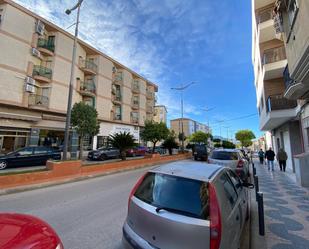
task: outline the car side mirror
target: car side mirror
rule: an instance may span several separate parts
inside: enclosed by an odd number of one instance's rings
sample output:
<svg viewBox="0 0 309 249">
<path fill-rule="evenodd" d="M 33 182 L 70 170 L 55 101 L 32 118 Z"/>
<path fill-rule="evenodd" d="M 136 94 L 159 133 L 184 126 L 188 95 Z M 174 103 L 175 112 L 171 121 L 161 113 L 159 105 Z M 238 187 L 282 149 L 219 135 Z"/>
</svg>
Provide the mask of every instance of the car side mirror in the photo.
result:
<svg viewBox="0 0 309 249">
<path fill-rule="evenodd" d="M 246 188 L 253 189 L 254 188 L 254 184 L 252 184 L 247 182 L 243 182 L 242 185 L 244 187 L 248 187 Z"/>
</svg>

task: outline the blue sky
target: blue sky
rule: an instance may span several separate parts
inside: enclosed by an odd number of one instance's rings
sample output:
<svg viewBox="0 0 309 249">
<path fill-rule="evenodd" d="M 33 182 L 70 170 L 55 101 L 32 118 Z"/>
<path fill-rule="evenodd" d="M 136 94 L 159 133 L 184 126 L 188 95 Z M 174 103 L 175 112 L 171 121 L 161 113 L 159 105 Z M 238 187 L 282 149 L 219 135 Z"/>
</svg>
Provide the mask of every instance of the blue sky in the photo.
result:
<svg viewBox="0 0 309 249">
<path fill-rule="evenodd" d="M 234 131 L 246 128 L 251 129 L 259 136 L 258 115 L 243 119 L 228 121 L 235 118 L 257 113 L 251 56 L 251 10 L 250 1 L 211 0 L 84 0 L 81 14 L 80 37 L 95 47 L 159 85 L 158 103 L 166 105 L 168 109 L 169 119 L 177 118 L 180 114 L 180 94 L 169 89 L 193 81 L 198 82 L 186 90 L 184 95 L 185 111 L 185 116 L 201 122 L 210 122 L 215 135 L 220 135 L 220 123 L 222 136 L 226 136 L 228 126 L 230 134 Z M 16 0 L 22 5 L 64 28 L 69 27 L 74 21 L 74 15 L 67 16 L 63 13 L 65 9 L 73 6 L 78 0 Z M 216 107 L 207 113 L 201 109 Z M 67 30 L 73 32 L 74 26 Z"/>
</svg>

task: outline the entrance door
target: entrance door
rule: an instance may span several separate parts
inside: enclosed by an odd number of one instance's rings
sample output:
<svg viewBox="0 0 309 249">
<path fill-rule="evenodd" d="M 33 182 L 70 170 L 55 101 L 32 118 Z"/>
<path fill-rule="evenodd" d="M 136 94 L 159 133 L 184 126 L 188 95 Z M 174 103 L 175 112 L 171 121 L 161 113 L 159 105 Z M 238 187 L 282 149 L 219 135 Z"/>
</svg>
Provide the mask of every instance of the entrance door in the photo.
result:
<svg viewBox="0 0 309 249">
<path fill-rule="evenodd" d="M 291 145 L 290 140 L 289 133 L 290 132 L 286 131 L 283 133 L 284 145 L 284 149 L 286 152 L 288 156 L 287 164 L 287 168 L 291 169 L 292 170 L 293 170 L 292 157 L 291 149 Z"/>
</svg>

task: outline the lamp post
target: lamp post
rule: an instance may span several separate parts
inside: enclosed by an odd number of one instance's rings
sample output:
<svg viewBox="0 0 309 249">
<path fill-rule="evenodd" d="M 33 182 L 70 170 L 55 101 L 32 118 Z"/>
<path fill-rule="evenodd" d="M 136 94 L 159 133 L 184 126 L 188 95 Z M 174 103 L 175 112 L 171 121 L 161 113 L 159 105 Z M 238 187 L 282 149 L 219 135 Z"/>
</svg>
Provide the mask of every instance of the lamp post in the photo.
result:
<svg viewBox="0 0 309 249">
<path fill-rule="evenodd" d="M 75 72 L 76 49 L 78 33 L 79 22 L 80 10 L 81 5 L 83 1 L 84 0 L 79 0 L 76 5 L 72 8 L 65 11 L 66 14 L 68 15 L 72 14 L 70 13 L 76 9 L 77 9 L 77 18 L 76 23 L 74 40 L 73 47 L 73 51 L 71 67 L 71 73 L 70 78 L 69 91 L 67 109 L 66 117 L 65 134 L 64 142 L 63 155 L 63 160 L 67 159 L 68 146 L 69 138 L 69 134 L 71 119 L 71 108 L 72 104 L 73 84 L 73 80 Z"/>
<path fill-rule="evenodd" d="M 181 91 L 181 134 L 182 134 L 181 138 L 182 152 L 184 151 L 184 135 L 183 118 L 184 114 L 183 101 L 183 91 L 189 87 L 190 86 L 196 83 L 194 82 L 192 82 L 184 86 L 181 83 L 181 87 L 174 87 L 170 89 L 173 90 Z"/>
<path fill-rule="evenodd" d="M 214 110 L 212 109 L 215 109 L 215 107 L 214 107 L 210 108 L 204 108 L 200 110 L 207 112 Z M 209 118 L 207 119 L 208 121 L 207 120 L 208 126 L 208 130 L 209 132 L 207 133 L 210 133 L 210 125 Z"/>
</svg>

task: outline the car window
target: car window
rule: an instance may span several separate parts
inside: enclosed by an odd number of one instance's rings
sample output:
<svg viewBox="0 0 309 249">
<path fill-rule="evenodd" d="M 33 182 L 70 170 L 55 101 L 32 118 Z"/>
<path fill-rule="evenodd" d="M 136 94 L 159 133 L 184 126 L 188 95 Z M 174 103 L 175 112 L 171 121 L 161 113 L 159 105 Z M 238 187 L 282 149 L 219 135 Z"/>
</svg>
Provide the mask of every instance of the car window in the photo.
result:
<svg viewBox="0 0 309 249">
<path fill-rule="evenodd" d="M 233 183 L 234 186 L 237 191 L 239 191 L 243 188 L 242 185 L 240 178 L 231 170 L 227 170 L 227 173 Z"/>
<path fill-rule="evenodd" d="M 35 148 L 34 149 L 34 154 L 47 154 L 49 151 L 50 150 L 46 147 L 37 147 Z"/>
<path fill-rule="evenodd" d="M 221 184 L 223 185 L 224 191 L 228 200 L 231 205 L 232 209 L 235 206 L 238 196 L 236 191 L 234 187 L 232 182 L 226 173 L 225 173 L 221 175 L 220 180 Z"/>
<path fill-rule="evenodd" d="M 134 196 L 143 201 L 154 206 L 167 208 L 181 211 L 189 216 L 201 219 L 209 219 L 209 205 L 208 186 L 206 182 L 199 181 L 185 178 L 161 174 L 155 173 L 148 173 L 137 190 Z"/>
<path fill-rule="evenodd" d="M 24 155 L 31 155 L 33 151 L 33 148 L 31 147 L 27 147 L 29 148 L 24 148 L 20 150 L 17 152 L 18 154 L 23 156 Z"/>
<path fill-rule="evenodd" d="M 238 160 L 238 156 L 237 152 L 223 151 L 213 151 L 211 157 L 212 159 L 223 160 Z"/>
</svg>

